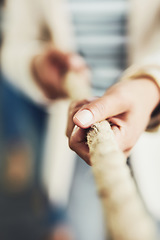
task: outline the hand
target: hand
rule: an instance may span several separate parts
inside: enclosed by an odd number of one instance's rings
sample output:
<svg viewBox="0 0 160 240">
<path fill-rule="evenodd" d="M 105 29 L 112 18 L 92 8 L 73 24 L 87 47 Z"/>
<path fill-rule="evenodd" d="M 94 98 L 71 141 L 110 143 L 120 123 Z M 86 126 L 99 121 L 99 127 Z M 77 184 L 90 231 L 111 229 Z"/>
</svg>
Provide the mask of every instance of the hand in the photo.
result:
<svg viewBox="0 0 160 240">
<path fill-rule="evenodd" d="M 33 60 L 31 66 L 35 79 L 38 84 L 42 89 L 47 97 L 51 99 L 63 98 L 67 96 L 67 92 L 65 90 L 63 86 L 63 83 L 65 78 L 65 74 L 69 71 L 73 71 L 82 73 L 87 82 L 89 78 L 89 71 L 85 63 L 81 57 L 75 54 L 67 54 L 60 51 L 56 49 L 51 49 L 51 48 L 47 50 L 41 55 L 36 56 Z"/>
<path fill-rule="evenodd" d="M 158 104 L 160 100 L 159 88 L 152 80 L 148 79 L 138 79 L 136 80 L 121 82 L 116 84 L 106 91 L 106 93 L 100 98 L 95 99 L 91 101 L 85 100 L 74 103 L 70 106 L 68 119 L 67 134 L 69 141 L 69 147 L 73 150 L 89 164 L 90 164 L 90 159 L 88 147 L 86 144 L 86 129 L 90 127 L 93 123 L 98 122 L 107 119 L 111 124 L 112 130 L 114 131 L 115 137 L 120 148 L 128 157 L 130 151 L 133 147 L 141 134 L 146 128 L 149 122 L 152 113 L 155 108 Z"/>
</svg>

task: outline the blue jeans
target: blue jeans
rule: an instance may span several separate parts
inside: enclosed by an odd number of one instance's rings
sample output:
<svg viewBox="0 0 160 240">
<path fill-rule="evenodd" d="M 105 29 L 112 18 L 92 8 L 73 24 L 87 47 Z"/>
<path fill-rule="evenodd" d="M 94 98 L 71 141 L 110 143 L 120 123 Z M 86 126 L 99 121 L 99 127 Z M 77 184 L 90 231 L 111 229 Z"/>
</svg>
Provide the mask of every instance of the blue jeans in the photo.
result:
<svg viewBox="0 0 160 240">
<path fill-rule="evenodd" d="M 45 134 L 46 127 L 47 115 L 45 111 L 42 107 L 36 105 L 32 102 L 26 97 L 15 89 L 8 83 L 4 79 L 1 74 L 0 88 L 1 94 L 1 100 L 0 98 L 1 106 L 1 142 L 3 145 L 3 149 L 8 148 L 14 144 L 20 144 L 27 143 L 31 150 L 34 160 L 34 181 L 39 181 L 40 179 L 41 158 L 42 154 Z"/>
<path fill-rule="evenodd" d="M 0 148 L 1 152 L 0 157 L 0 178 L 3 176 L 4 164 L 5 166 L 7 152 L 13 149 L 17 144 L 20 148 L 27 143 L 32 151 L 33 162 L 33 170 L 34 176 L 31 183 L 26 187 L 20 191 L 16 192 L 8 191 L 2 181 L 0 180 L 0 239 L 9 240 L 17 240 L 22 239 L 26 240 L 31 239 L 38 240 L 47 233 L 48 230 L 60 222 L 66 221 L 66 217 L 64 209 L 53 206 L 49 203 L 47 194 L 41 186 L 40 176 L 42 155 L 46 129 L 47 115 L 44 108 L 35 104 L 21 93 L 14 88 L 6 81 L 2 75 L 0 75 L 0 97 L 1 95 L 0 104 Z"/>
</svg>

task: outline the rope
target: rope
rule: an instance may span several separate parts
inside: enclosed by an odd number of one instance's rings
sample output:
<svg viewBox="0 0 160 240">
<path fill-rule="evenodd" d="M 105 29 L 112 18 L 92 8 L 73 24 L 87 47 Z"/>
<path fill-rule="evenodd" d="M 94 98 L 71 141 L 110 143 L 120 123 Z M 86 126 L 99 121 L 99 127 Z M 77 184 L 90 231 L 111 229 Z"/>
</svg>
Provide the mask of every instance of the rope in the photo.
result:
<svg viewBox="0 0 160 240">
<path fill-rule="evenodd" d="M 87 135 L 87 141 L 89 148 L 91 159 L 91 164 L 97 187 L 97 188 L 102 204 L 106 221 L 106 228 L 108 229 L 113 240 L 157 240 L 155 225 L 146 210 L 137 191 L 133 178 L 131 176 L 129 168 L 126 163 L 126 158 L 117 145 L 112 129 L 107 121 L 102 121 L 102 122 L 94 124 L 90 129 Z M 67 73 L 65 85 L 69 95 L 73 99 L 82 99 L 90 97 L 90 89 L 85 83 L 80 75 L 79 76 L 74 73 Z"/>
</svg>

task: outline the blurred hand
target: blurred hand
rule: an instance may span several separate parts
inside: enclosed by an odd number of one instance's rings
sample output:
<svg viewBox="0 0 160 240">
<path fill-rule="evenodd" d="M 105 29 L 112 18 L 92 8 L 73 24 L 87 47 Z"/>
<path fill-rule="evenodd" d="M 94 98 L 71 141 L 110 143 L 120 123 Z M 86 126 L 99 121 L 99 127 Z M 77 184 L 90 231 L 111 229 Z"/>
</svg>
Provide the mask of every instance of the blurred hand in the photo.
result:
<svg viewBox="0 0 160 240">
<path fill-rule="evenodd" d="M 86 144 L 86 129 L 90 127 L 93 123 L 101 121 L 107 119 L 111 124 L 112 129 L 114 132 L 117 141 L 122 151 L 128 156 L 131 149 L 132 149 L 140 135 L 146 128 L 150 119 L 151 114 L 160 101 L 160 95 L 158 86 L 150 79 L 140 79 L 131 81 L 121 82 L 116 84 L 107 90 L 105 94 L 100 98 L 95 99 L 91 101 L 87 100 L 72 103 L 69 110 L 67 132 L 66 132 L 69 139 L 69 147 L 73 150 L 89 164 L 90 164 L 90 159 L 88 147 Z"/>
<path fill-rule="evenodd" d="M 60 51 L 56 49 L 51 49 L 51 48 L 47 50 L 41 55 L 36 56 L 33 60 L 31 65 L 32 71 L 35 77 L 35 79 L 44 92 L 47 97 L 53 99 L 62 98 L 67 96 L 67 94 L 63 86 L 63 82 L 65 77 L 65 74 L 69 71 L 75 71 L 75 72 L 83 74 L 84 78 L 89 82 L 89 71 L 83 59 L 79 56 L 75 54 L 67 54 Z"/>
</svg>

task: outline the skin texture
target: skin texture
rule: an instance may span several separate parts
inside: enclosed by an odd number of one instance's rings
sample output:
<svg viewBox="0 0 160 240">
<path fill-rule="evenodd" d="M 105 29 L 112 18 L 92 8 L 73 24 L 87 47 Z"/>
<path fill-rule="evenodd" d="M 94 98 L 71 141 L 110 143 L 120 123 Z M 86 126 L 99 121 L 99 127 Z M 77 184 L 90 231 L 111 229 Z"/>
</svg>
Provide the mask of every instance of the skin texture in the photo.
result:
<svg viewBox="0 0 160 240">
<path fill-rule="evenodd" d="M 63 86 L 64 81 L 66 73 L 69 71 L 73 71 L 74 72 L 83 74 L 86 79 L 87 82 L 89 78 L 89 71 L 85 63 L 81 57 L 73 53 L 64 53 L 57 49 L 52 48 L 48 48 L 40 55 L 34 57 L 31 64 L 31 69 L 34 76 L 34 78 L 38 85 L 40 86 L 47 98 L 52 99 L 62 98 L 67 97 L 67 93 Z"/>
<path fill-rule="evenodd" d="M 99 122 L 106 119 L 110 122 L 120 149 L 128 156 L 131 150 L 135 144 L 141 134 L 146 128 L 149 122 L 151 115 L 153 111 L 159 103 L 160 99 L 160 94 L 158 86 L 150 79 L 136 79 L 136 80 L 121 82 L 116 84 L 107 90 L 105 94 L 100 98 L 88 100 L 84 100 L 72 103 L 69 110 L 68 117 L 68 124 L 66 134 L 69 139 L 69 145 L 71 149 L 75 151 L 78 155 L 86 161 L 86 163 L 90 164 L 90 158 L 88 148 L 86 144 L 86 133 L 87 129 L 95 122 Z"/>
</svg>

